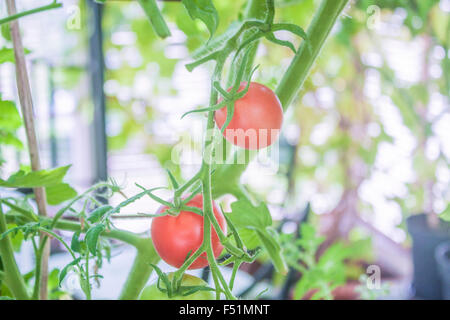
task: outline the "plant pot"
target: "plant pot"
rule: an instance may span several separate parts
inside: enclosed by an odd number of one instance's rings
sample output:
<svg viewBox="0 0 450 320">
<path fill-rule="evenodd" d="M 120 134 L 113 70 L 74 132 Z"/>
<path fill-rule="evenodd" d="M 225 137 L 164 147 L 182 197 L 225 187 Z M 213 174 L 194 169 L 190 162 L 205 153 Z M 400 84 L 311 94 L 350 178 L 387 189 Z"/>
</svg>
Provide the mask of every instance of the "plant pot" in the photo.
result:
<svg viewBox="0 0 450 320">
<path fill-rule="evenodd" d="M 441 279 L 443 300 L 450 300 L 450 241 L 448 241 L 439 245 L 436 249 L 436 259 Z"/>
<path fill-rule="evenodd" d="M 408 230 L 412 238 L 412 253 L 414 270 L 413 275 L 413 287 L 416 298 L 437 300 L 443 298 L 442 291 L 441 277 L 440 277 L 435 257 L 435 251 L 437 246 L 442 243 L 450 240 L 450 231 L 449 224 L 444 222 L 436 228 L 430 228 L 427 222 L 427 218 L 425 214 L 413 215 L 407 219 L 407 224 Z"/>
</svg>

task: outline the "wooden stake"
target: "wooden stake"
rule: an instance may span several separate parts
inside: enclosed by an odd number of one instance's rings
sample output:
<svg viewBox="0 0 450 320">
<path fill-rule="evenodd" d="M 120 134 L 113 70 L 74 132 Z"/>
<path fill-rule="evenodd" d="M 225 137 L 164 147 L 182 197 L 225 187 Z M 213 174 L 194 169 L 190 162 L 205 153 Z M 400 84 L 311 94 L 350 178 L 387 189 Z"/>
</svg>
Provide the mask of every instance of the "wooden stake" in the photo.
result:
<svg viewBox="0 0 450 320">
<path fill-rule="evenodd" d="M 33 171 L 41 170 L 38 144 L 35 129 L 33 111 L 33 107 L 31 91 L 27 70 L 22 40 L 20 35 L 19 22 L 16 20 L 10 22 L 10 26 L 11 36 L 13 44 L 15 57 L 16 78 L 18 93 L 24 122 L 28 145 L 31 167 Z M 48 262 L 50 245 L 50 241 L 46 241 L 44 252 L 42 257 L 40 287 L 40 299 L 47 299 Z M 39 214 L 43 216 L 47 216 L 45 188 L 35 188 L 34 192 Z M 7 6 L 8 14 L 13 16 L 16 12 L 15 0 L 7 0 Z"/>
</svg>

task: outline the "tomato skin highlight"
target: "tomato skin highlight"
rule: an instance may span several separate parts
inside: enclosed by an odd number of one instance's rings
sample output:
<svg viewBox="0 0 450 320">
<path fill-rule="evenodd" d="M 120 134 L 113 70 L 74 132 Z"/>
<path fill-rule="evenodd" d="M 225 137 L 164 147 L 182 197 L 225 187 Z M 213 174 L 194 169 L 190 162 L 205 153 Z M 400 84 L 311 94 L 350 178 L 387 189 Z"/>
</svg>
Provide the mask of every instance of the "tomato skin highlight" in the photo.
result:
<svg viewBox="0 0 450 320">
<path fill-rule="evenodd" d="M 233 116 L 231 121 L 223 133 L 224 137 L 233 144 L 246 149 L 261 149 L 269 146 L 277 140 L 279 135 L 283 120 L 283 110 L 280 101 L 274 92 L 269 88 L 257 82 L 251 82 L 248 90 L 244 97 L 236 101 Z M 227 116 L 227 106 L 215 111 L 215 121 L 220 130 L 225 123 Z M 248 83 L 244 82 L 240 85 L 238 92 L 244 89 Z"/>
<path fill-rule="evenodd" d="M 175 295 L 169 298 L 166 292 L 164 292 L 158 289 L 156 282 L 151 285 L 144 288 L 138 300 L 215 300 L 215 291 L 200 290 L 191 294 L 187 296 L 180 294 Z M 206 282 L 199 278 L 188 274 L 184 274 L 181 282 L 181 286 L 205 286 L 209 285 Z M 162 280 L 159 285 L 163 288 L 165 288 L 164 282 Z M 172 273 L 168 275 L 169 280 L 172 280 L 173 275 Z"/>
<path fill-rule="evenodd" d="M 203 241 L 203 217 L 195 213 L 187 211 L 182 211 L 176 216 L 167 215 L 154 218 L 151 227 L 151 235 L 154 246 L 159 255 L 165 262 L 174 267 L 179 268 L 184 262 L 189 252 L 192 254 L 200 247 Z M 211 243 L 214 255 L 217 258 L 223 250 L 223 246 L 220 242 L 218 236 L 211 224 Z M 213 212 L 223 232 L 226 234 L 226 222 L 223 215 L 215 203 L 213 201 Z M 189 269 L 197 269 L 202 268 L 208 265 L 206 252 L 204 252 L 190 265 Z M 200 193 L 185 205 L 203 209 L 203 197 Z M 157 212 L 157 214 L 162 213 L 169 208 L 163 205 Z"/>
</svg>

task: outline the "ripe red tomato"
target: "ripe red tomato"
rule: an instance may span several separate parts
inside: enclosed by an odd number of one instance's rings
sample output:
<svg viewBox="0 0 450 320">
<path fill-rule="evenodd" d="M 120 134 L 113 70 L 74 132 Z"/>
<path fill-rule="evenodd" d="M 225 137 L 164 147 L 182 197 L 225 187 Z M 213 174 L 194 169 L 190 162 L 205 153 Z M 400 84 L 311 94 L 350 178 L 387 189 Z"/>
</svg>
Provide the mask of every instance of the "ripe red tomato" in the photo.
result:
<svg viewBox="0 0 450 320">
<path fill-rule="evenodd" d="M 269 88 L 261 84 L 252 81 L 245 96 L 235 102 L 235 107 L 232 119 L 223 133 L 224 137 L 233 144 L 246 149 L 258 149 L 267 147 L 277 140 L 283 121 L 283 112 L 281 104 L 275 93 Z M 215 112 L 215 121 L 218 127 L 222 129 L 227 117 L 227 108 L 223 107 Z M 247 84 L 245 82 L 240 85 L 238 92 L 243 90 Z"/>
<path fill-rule="evenodd" d="M 176 216 L 167 215 L 154 218 L 151 227 L 151 236 L 156 250 L 161 258 L 170 265 L 178 268 L 182 265 L 191 250 L 191 256 L 201 246 L 203 239 L 203 217 L 195 213 L 187 211 L 182 211 Z M 219 256 L 223 249 L 216 232 L 211 225 L 211 243 L 215 258 Z M 226 233 L 226 222 L 224 216 L 213 201 L 213 212 L 223 232 Z M 208 265 L 206 252 L 203 252 L 191 265 L 188 269 L 195 269 L 202 268 Z M 200 193 L 185 205 L 193 207 L 203 208 L 203 197 Z M 157 213 L 161 213 L 169 208 L 164 206 L 159 209 Z"/>
</svg>

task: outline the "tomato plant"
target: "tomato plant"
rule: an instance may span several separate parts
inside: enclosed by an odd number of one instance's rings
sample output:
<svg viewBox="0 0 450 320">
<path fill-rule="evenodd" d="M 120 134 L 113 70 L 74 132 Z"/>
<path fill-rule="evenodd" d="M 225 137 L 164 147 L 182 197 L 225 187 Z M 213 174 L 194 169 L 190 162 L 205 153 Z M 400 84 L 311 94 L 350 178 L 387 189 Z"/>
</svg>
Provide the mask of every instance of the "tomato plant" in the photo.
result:
<svg viewBox="0 0 450 320">
<path fill-rule="evenodd" d="M 246 94 L 235 102 L 234 110 L 232 118 L 227 127 L 223 130 L 223 134 L 226 139 L 236 145 L 246 149 L 259 149 L 269 146 L 277 140 L 283 121 L 283 110 L 280 101 L 274 92 L 269 88 L 262 84 L 255 82 L 251 82 Z M 228 111 L 226 106 L 215 112 L 215 120 L 218 127 L 222 129 L 227 119 Z M 239 87 L 238 92 L 243 91 L 247 84 L 244 82 Z"/>
<path fill-rule="evenodd" d="M 203 229 L 204 219 L 199 213 L 195 213 L 186 209 L 181 211 L 175 216 L 168 214 L 164 216 L 154 218 L 151 227 L 151 235 L 155 248 L 162 259 L 168 264 L 177 268 L 181 266 L 188 256 L 192 256 L 196 250 L 200 247 L 203 241 Z M 216 232 L 213 231 L 210 239 L 215 258 L 219 256 L 223 249 L 223 246 L 220 242 Z M 204 251 L 187 269 L 195 269 L 202 268 L 208 265 L 208 261 L 206 255 Z M 226 233 L 226 222 L 223 215 L 215 203 L 213 201 L 213 206 L 214 214 L 223 232 Z M 199 194 L 185 204 L 188 207 L 203 209 L 203 196 Z M 162 214 L 170 208 L 162 206 L 156 214 Z"/>
<path fill-rule="evenodd" d="M 209 266 L 214 285 L 215 298 L 236 299 L 233 289 L 235 277 L 242 263 L 252 263 L 261 250 L 265 251 L 277 272 L 284 274 L 288 272 L 276 228 L 272 228 L 272 218 L 267 205 L 258 199 L 252 199 L 238 179 L 248 165 L 249 159 L 243 164 L 220 164 L 212 161 L 216 146 L 208 134 L 203 141 L 202 160 L 196 173 L 186 181 L 180 182 L 168 169 L 168 176 L 173 192 L 173 199 L 167 202 L 154 193 L 163 187 L 149 189 L 136 184 L 142 191 L 128 198 L 113 180 L 99 182 L 79 194 L 62 180 L 70 166 L 40 171 L 39 150 L 35 133 L 27 67 L 17 20 L 27 15 L 62 7 L 56 0 L 49 5 L 20 13 L 16 13 L 14 0 L 7 0 L 8 16 L 0 20 L 0 24 L 10 23 L 12 48 L 1 49 L 1 61 L 16 62 L 17 80 L 31 161 L 31 172 L 19 171 L 4 180 L 0 178 L 0 186 L 6 188 L 34 188 L 37 211 L 23 199 L 0 198 L 0 251 L 2 265 L 0 280 L 7 279 L 8 288 L 14 297 L 20 299 L 47 299 L 47 272 L 50 236 L 61 243 L 73 259 L 59 273 L 59 286 L 70 270 L 76 273 L 86 298 L 91 299 L 92 279 L 102 277 L 97 273 L 104 259 L 111 256 L 110 238 L 135 246 L 137 254 L 119 297 L 123 299 L 136 299 L 142 293 L 141 299 L 162 298 L 165 289 L 167 298 L 212 298 L 212 293 L 200 279 L 185 274 L 186 270 Z M 326 39 L 348 0 L 324 0 L 315 17 L 307 34 L 299 25 L 275 22 L 275 0 L 248 0 L 242 11 L 223 33 L 217 36 L 219 15 L 212 1 L 185 0 L 179 5 L 184 5 L 192 19 L 200 19 L 206 26 L 211 38 L 193 56 L 195 60 L 185 66 L 190 71 L 207 62 L 214 62 L 210 86 L 210 102 L 207 107 L 190 111 L 207 113 L 206 132 L 214 131 L 216 123 L 229 141 L 245 149 L 260 149 L 272 145 L 278 137 L 283 120 L 283 112 L 300 89 Z M 274 44 L 286 47 L 296 53 L 274 92 L 263 84 L 252 81 L 254 62 L 259 41 L 263 38 Z M 151 238 L 116 228 L 112 221 L 124 207 L 145 197 L 149 197 L 162 205 L 156 214 L 143 214 L 135 215 L 152 219 Z M 36 264 L 33 270 L 34 285 L 31 291 L 17 266 L 9 238 L 21 231 L 26 239 L 32 239 Z M 162 39 L 172 34 L 154 0 L 138 1 L 157 33 Z M 18 117 L 15 103 L 0 100 L 11 134 L 22 124 L 12 121 Z M 231 204 L 231 212 L 222 213 L 213 199 L 226 194 L 233 194 L 239 199 Z M 274 35 L 281 30 L 304 39 L 298 49 L 289 41 L 279 39 Z M 233 265 L 231 277 L 226 279 L 219 267 L 217 259 L 223 250 L 226 258 L 224 265 Z M 159 258 L 178 269 L 168 276 L 157 269 Z M 158 273 L 159 284 L 151 286 L 142 291 L 153 271 Z M 64 202 L 53 217 L 47 217 L 47 204 L 57 205 Z M 55 231 L 59 229 L 73 232 L 70 244 Z M 214 175 L 221 177 L 222 188 L 212 191 L 212 180 Z M 123 196 L 125 200 L 114 206 L 107 204 L 113 195 Z M 65 214 L 72 214 L 75 219 L 64 219 Z M 222 87 L 227 82 L 228 91 Z M 231 69 L 224 68 L 231 62 Z M 98 1 L 107 4 L 106 0 Z"/>
<path fill-rule="evenodd" d="M 163 282 L 161 285 L 161 291 L 158 287 L 157 281 L 151 285 L 144 288 L 140 296 L 139 300 L 211 300 L 215 299 L 214 292 L 207 287 L 207 283 L 203 280 L 197 277 L 188 274 L 184 274 L 183 279 L 182 277 L 180 291 L 170 297 L 168 295 L 166 287 Z M 173 272 L 167 276 L 169 280 L 173 278 Z"/>
</svg>

